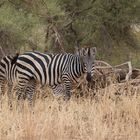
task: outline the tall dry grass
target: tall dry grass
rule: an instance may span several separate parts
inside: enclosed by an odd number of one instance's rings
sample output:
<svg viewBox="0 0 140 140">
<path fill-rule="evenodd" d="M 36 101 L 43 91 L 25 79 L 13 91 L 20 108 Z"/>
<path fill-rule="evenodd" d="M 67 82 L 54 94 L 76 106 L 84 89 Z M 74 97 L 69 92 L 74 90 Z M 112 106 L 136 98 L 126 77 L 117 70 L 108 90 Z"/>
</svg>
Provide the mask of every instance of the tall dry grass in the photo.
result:
<svg viewBox="0 0 140 140">
<path fill-rule="evenodd" d="M 96 91 L 96 94 L 91 101 L 91 97 L 77 99 L 73 97 L 68 103 L 62 102 L 60 103 L 55 99 L 51 96 L 44 99 L 37 99 L 35 105 L 33 109 L 34 113 L 31 112 L 28 106 L 28 102 L 24 102 L 24 108 L 17 108 L 15 102 L 11 111 L 7 105 L 7 100 L 5 95 L 3 98 L 3 102 L 2 107 L 0 111 L 0 140 L 127 140 L 140 140 L 140 97 L 139 93 L 140 91 L 138 87 L 134 87 L 128 84 L 125 85 L 117 86 L 112 85 L 104 89 Z M 92 95 L 93 91 L 90 91 Z"/>
</svg>

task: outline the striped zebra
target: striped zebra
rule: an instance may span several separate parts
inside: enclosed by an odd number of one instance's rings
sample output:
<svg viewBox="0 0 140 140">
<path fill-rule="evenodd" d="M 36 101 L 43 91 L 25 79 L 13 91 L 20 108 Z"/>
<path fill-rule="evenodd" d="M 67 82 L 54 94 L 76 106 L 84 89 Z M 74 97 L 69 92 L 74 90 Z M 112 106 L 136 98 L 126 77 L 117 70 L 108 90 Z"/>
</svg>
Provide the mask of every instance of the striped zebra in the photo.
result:
<svg viewBox="0 0 140 140">
<path fill-rule="evenodd" d="M 12 93 L 13 95 L 12 91 L 13 85 L 16 84 L 16 61 L 19 55 L 17 54 L 15 55 L 11 55 L 5 56 L 1 59 L 0 64 L 0 97 L 1 107 L 2 105 L 2 95 L 4 95 L 6 91 L 6 87 L 8 89 L 7 93 L 8 97 L 8 103 L 11 107 L 12 105 Z M 34 79 L 30 79 L 30 81 L 26 87 L 25 91 L 23 95 L 23 99 L 29 98 L 30 97 L 30 93 L 34 92 L 36 84 L 35 80 Z M 59 87 L 55 88 L 54 92 L 57 94 L 57 93 L 62 91 L 63 90 L 60 85 Z"/>
<path fill-rule="evenodd" d="M 2 95 L 4 95 L 6 91 L 6 87 L 8 89 L 7 93 L 8 97 L 8 103 L 11 107 L 12 105 L 12 93 L 13 95 L 12 91 L 13 85 L 17 83 L 15 83 L 16 81 L 16 61 L 19 55 L 20 54 L 15 54 L 17 55 L 8 55 L 3 57 L 0 62 L 0 99 L 1 105 L 2 103 L 1 98 L 2 100 Z M 30 80 L 30 81 L 29 85 L 27 85 L 25 93 L 23 96 L 24 96 L 24 99 L 29 96 L 30 92 L 32 92 L 34 88 L 35 84 L 35 81 L 34 80 Z"/>
<path fill-rule="evenodd" d="M 17 89 L 18 99 L 20 99 L 27 86 L 31 79 L 32 80 L 36 82 L 34 83 L 38 82 L 42 85 L 49 85 L 53 90 L 55 95 L 57 91 L 62 91 L 61 85 L 64 85 L 65 89 L 64 87 L 65 92 L 64 97 L 65 100 L 69 100 L 71 96 L 71 91 L 70 93 L 72 81 L 77 83 L 79 78 L 84 74 L 86 74 L 86 80 L 90 82 L 92 77 L 94 73 L 94 65 L 96 48 L 83 48 L 81 49 L 76 51 L 76 54 L 65 53 L 63 54 L 45 54 L 37 52 L 27 52 L 19 56 L 16 63 L 17 67 Z M 30 101 L 32 101 L 33 96 L 33 92 L 35 88 L 32 83 L 32 86 L 30 94 Z"/>
<path fill-rule="evenodd" d="M 19 55 L 18 54 L 14 55 L 8 55 L 3 57 L 0 62 L 0 97 L 1 107 L 2 105 L 2 95 L 4 95 L 6 91 L 6 87 L 8 90 L 7 89 L 8 100 L 8 104 L 9 104 L 11 108 L 12 106 L 12 93 L 13 95 L 12 91 L 13 85 L 16 84 L 16 61 Z M 25 92 L 24 96 L 23 94 L 24 99 L 28 97 L 31 91 L 32 93 L 35 85 L 35 81 L 34 80 L 30 80 L 30 82 L 27 86 Z"/>
<path fill-rule="evenodd" d="M 16 75 L 16 67 L 15 63 L 17 59 L 18 55 L 17 53 L 16 55 L 12 56 L 13 55 L 5 56 L 3 57 L 0 62 L 0 101 L 2 97 L 6 91 L 6 86 L 7 84 L 8 91 L 7 93 L 9 101 L 8 101 L 11 106 L 11 96 L 12 96 L 11 92 L 12 88 Z"/>
</svg>

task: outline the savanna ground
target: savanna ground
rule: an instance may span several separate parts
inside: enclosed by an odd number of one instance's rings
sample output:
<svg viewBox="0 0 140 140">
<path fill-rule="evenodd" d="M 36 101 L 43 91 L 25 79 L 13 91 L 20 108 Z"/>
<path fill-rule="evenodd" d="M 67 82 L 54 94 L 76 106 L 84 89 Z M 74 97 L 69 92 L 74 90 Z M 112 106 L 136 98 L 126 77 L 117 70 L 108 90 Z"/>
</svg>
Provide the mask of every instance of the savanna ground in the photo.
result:
<svg viewBox="0 0 140 140">
<path fill-rule="evenodd" d="M 2 102 L 2 107 L 0 111 L 0 140 L 127 140 L 140 140 L 140 88 L 137 86 L 133 86 L 128 83 L 120 85 L 111 85 L 103 89 L 96 91 L 89 90 L 89 95 L 95 94 L 95 97 L 82 97 L 78 99 L 73 96 L 68 103 L 62 101 L 58 102 L 52 95 L 50 95 L 43 99 L 36 99 L 35 105 L 33 109 L 34 113 L 31 112 L 26 101 L 24 101 L 24 108 L 20 109 L 16 107 L 16 101 L 14 101 L 12 110 L 11 111 L 7 105 L 7 98 L 8 97 L 4 96 Z M 49 90 L 45 91 L 40 89 L 37 94 L 41 94 L 45 93 L 48 94 Z M 83 93 L 87 92 L 84 88 Z"/>
</svg>

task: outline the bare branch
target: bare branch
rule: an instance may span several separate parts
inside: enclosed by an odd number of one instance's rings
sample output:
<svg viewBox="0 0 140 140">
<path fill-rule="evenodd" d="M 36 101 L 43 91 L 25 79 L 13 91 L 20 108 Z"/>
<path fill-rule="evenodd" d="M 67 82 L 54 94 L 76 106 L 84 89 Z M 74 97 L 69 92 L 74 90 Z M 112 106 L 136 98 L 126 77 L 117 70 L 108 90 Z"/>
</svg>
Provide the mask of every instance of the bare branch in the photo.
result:
<svg viewBox="0 0 140 140">
<path fill-rule="evenodd" d="M 96 60 L 95 63 L 96 68 L 103 67 L 105 68 L 106 65 L 106 68 L 112 68 L 112 66 L 108 63 L 104 61 L 98 60 Z"/>
<path fill-rule="evenodd" d="M 60 46 L 62 52 L 64 52 L 64 47 L 61 35 L 60 34 L 58 31 L 57 27 L 53 25 L 52 29 L 54 32 L 56 39 L 55 37 L 55 42 L 58 42 Z"/>
<path fill-rule="evenodd" d="M 126 76 L 125 80 L 128 81 L 130 78 L 132 74 L 132 65 L 130 61 L 126 62 L 122 64 L 116 66 L 113 68 L 118 68 L 116 69 L 121 68 L 125 69 L 129 72 L 126 74 Z"/>
</svg>

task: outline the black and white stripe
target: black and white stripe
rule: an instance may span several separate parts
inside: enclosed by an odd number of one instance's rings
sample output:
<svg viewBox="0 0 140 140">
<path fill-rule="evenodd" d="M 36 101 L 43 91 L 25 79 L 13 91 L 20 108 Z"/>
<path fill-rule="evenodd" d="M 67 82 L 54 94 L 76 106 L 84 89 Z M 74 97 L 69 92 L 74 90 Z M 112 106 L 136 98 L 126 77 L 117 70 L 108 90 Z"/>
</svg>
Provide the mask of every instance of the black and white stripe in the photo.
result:
<svg viewBox="0 0 140 140">
<path fill-rule="evenodd" d="M 86 78 L 89 82 L 90 81 L 94 71 L 95 50 L 95 48 L 83 48 L 79 50 L 78 50 L 76 55 L 68 53 L 53 55 L 55 54 L 45 54 L 37 52 L 28 52 L 24 54 L 19 56 L 17 60 L 17 71 L 18 89 L 17 94 L 18 92 L 19 96 L 25 91 L 26 87 L 30 81 L 32 79 L 33 79 L 37 82 L 38 82 L 42 85 L 49 85 L 54 91 L 54 92 L 59 90 L 56 89 L 62 89 L 58 87 L 60 86 L 58 85 L 64 84 L 65 86 L 65 99 L 69 99 L 71 95 L 70 96 L 71 84 L 73 82 L 78 82 L 78 78 L 80 78 L 83 74 L 87 74 Z M 31 97 L 29 98 L 32 98 L 32 94 Z"/>
<path fill-rule="evenodd" d="M 16 76 L 16 65 L 15 63 L 17 59 L 18 55 L 17 53 L 15 56 L 9 55 L 10 56 L 5 56 L 1 59 L 0 64 L 0 99 L 5 92 L 5 88 L 7 84 L 8 91 L 7 94 L 9 98 L 8 97 L 10 103 L 11 101 L 12 92 L 11 94 L 12 87 Z"/>
</svg>

